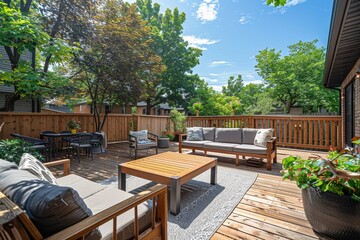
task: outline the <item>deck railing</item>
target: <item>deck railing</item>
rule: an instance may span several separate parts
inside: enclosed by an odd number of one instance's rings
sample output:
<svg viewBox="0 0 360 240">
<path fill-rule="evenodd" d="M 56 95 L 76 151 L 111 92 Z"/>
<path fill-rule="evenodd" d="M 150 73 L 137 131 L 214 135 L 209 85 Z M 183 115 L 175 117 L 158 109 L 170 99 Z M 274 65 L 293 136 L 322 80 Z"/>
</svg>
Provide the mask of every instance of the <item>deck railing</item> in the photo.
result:
<svg viewBox="0 0 360 240">
<path fill-rule="evenodd" d="M 327 149 L 331 146 L 342 149 L 342 120 L 341 116 L 207 116 L 205 117 L 187 117 L 187 126 L 218 127 L 226 127 L 273 128 L 279 146 L 315 149 Z M 9 138 L 11 133 L 18 133 L 33 137 L 39 137 L 40 132 L 46 130 L 50 130 L 58 132 L 66 130 L 66 123 L 73 118 L 77 118 L 81 123 L 81 131 L 85 130 L 91 132 L 95 130 L 93 119 L 91 114 L 58 114 L 36 113 L 0 113 L 0 124 L 5 121 L 6 122 L 0 134 L 0 139 Z M 110 114 L 103 129 L 107 134 L 108 142 L 125 141 L 128 139 L 128 132 L 132 129 L 147 129 L 156 134 L 160 135 L 167 130 L 171 126 L 169 117 L 163 116 L 129 115 L 121 114 Z"/>
</svg>

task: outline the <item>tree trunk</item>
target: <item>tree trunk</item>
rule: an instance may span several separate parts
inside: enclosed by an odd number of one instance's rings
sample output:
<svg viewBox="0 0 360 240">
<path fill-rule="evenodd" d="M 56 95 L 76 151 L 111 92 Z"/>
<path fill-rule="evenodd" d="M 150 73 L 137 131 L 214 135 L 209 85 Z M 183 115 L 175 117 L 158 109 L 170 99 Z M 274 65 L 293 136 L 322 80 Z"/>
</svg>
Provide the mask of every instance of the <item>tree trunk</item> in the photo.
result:
<svg viewBox="0 0 360 240">
<path fill-rule="evenodd" d="M 148 99 L 146 101 L 146 115 L 151 115 L 151 107 L 152 109 L 151 101 L 152 100 Z"/>
<path fill-rule="evenodd" d="M 8 93 L 10 94 L 6 94 L 5 98 L 5 102 L 4 107 L 0 108 L 0 112 L 10 112 L 14 111 L 14 106 L 16 101 L 20 99 L 20 95 L 15 93 Z"/>
</svg>

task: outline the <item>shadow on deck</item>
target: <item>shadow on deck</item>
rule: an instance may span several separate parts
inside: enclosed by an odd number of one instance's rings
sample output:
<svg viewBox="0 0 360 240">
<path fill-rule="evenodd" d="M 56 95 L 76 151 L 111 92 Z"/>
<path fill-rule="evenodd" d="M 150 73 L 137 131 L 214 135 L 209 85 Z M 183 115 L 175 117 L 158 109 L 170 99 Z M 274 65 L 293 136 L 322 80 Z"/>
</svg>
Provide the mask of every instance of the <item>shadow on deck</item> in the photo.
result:
<svg viewBox="0 0 360 240">
<path fill-rule="evenodd" d="M 297 188 L 294 183 L 286 181 L 282 181 L 280 174 L 282 159 L 290 155 L 296 155 L 306 158 L 313 154 L 326 156 L 326 152 L 311 151 L 283 148 L 278 148 L 278 163 L 272 165 L 272 171 L 267 171 L 265 162 L 261 168 L 245 166 L 245 160 L 241 160 L 240 166 L 235 166 L 235 156 L 222 154 L 213 154 L 209 153 L 209 156 L 214 156 L 218 157 L 219 165 L 221 165 L 259 173 L 257 179 L 241 201 L 219 228 L 211 239 L 312 239 L 316 238 L 305 216 L 302 205 L 301 190 Z M 76 156 L 70 156 L 71 160 L 71 173 L 79 175 L 93 181 L 101 181 L 112 177 L 117 176 L 117 168 L 118 164 L 133 160 L 133 156 L 129 156 L 129 150 L 128 143 L 123 143 L 109 144 L 106 153 L 94 154 L 94 162 L 90 158 L 82 157 L 80 163 L 78 163 Z M 171 143 L 171 148 L 159 149 L 159 152 L 172 151 L 178 152 L 178 147 L 177 143 Z M 66 158 L 66 154 L 59 153 L 56 159 L 61 159 Z M 139 158 L 146 156 L 146 151 L 139 152 Z M 155 154 L 155 149 L 150 149 L 147 155 Z M 57 175 L 61 171 L 52 169 Z M 202 154 L 202 152 L 196 152 L 196 154 Z"/>
</svg>

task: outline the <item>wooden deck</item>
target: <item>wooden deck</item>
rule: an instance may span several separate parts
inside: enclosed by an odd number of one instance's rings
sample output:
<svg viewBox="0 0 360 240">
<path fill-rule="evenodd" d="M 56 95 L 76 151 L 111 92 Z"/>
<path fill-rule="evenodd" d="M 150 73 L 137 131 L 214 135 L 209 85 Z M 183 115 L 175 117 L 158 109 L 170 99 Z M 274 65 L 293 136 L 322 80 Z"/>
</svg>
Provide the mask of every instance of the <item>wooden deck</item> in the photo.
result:
<svg viewBox="0 0 360 240">
<path fill-rule="evenodd" d="M 303 157 L 307 157 L 314 153 L 322 155 L 327 155 L 323 152 L 319 152 L 289 149 L 283 149 L 278 150 L 278 163 L 273 165 L 273 171 L 267 171 L 264 164 L 261 168 L 247 167 L 241 161 L 240 166 L 235 166 L 234 161 L 234 156 L 219 154 L 213 155 L 219 157 L 219 164 L 254 172 L 258 172 L 259 174 L 255 182 L 238 205 L 224 222 L 211 239 L 312 239 L 317 238 L 309 225 L 304 214 L 302 205 L 301 192 L 293 182 L 283 181 L 280 175 L 281 165 L 281 160 L 288 155 L 299 155 Z M 131 160 L 134 158 L 129 156 L 128 143 L 121 143 L 109 145 L 107 153 L 97 154 L 94 155 L 94 162 L 89 158 L 82 158 L 80 164 L 77 162 L 76 157 L 72 157 L 71 166 L 71 172 L 93 181 L 100 181 L 117 175 L 117 167 L 119 163 L 123 163 Z M 177 151 L 177 145 L 173 143 L 170 149 L 160 149 L 159 152 L 170 151 Z M 151 149 L 148 154 L 155 154 L 155 150 Z M 52 169 L 55 172 L 60 174 L 60 170 Z M 60 155 L 56 158 L 61 159 L 65 157 Z M 139 156 L 145 156 L 145 152 Z"/>
</svg>

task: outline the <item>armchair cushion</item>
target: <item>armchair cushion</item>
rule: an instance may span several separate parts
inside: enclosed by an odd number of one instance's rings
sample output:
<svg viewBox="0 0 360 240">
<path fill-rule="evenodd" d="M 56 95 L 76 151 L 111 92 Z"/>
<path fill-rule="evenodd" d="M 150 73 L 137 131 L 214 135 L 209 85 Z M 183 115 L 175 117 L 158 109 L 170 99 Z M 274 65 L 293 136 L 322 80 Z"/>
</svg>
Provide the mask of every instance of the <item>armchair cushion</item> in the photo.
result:
<svg viewBox="0 0 360 240">
<path fill-rule="evenodd" d="M 146 143 L 141 143 L 140 145 L 140 142 L 137 146 L 137 149 L 146 149 L 152 147 L 156 147 L 157 145 L 157 143 L 153 141 L 148 140 L 150 141 Z"/>
<path fill-rule="evenodd" d="M 147 134 L 147 130 L 143 130 L 139 131 L 130 131 L 130 135 L 131 135 L 137 138 L 138 143 L 142 142 L 140 141 L 144 141 L 148 140 Z M 136 139 L 131 139 L 134 140 Z"/>
<path fill-rule="evenodd" d="M 273 134 L 274 129 L 258 129 L 257 133 L 254 140 L 254 145 L 257 146 L 266 148 L 266 145 L 268 141 L 270 141 Z"/>
<path fill-rule="evenodd" d="M 41 180 L 47 181 L 48 182 L 52 184 L 57 184 L 56 178 L 52 175 L 51 171 L 45 166 L 43 165 L 41 161 L 40 161 L 30 154 L 26 153 L 24 153 L 21 158 L 19 165 L 19 169 L 28 171 L 39 178 Z"/>
<path fill-rule="evenodd" d="M 190 128 L 186 128 L 187 132 L 187 139 L 185 140 L 190 141 L 202 141 L 204 140 L 203 135 L 203 129 L 200 127 L 192 127 Z"/>
</svg>

